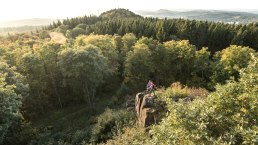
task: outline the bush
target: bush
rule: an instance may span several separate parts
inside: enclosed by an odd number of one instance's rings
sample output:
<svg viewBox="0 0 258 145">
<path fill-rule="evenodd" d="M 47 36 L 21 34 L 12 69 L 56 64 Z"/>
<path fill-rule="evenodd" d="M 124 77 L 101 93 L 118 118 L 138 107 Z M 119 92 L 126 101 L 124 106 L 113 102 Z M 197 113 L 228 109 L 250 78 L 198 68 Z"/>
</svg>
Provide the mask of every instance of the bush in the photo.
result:
<svg viewBox="0 0 258 145">
<path fill-rule="evenodd" d="M 39 32 L 39 38 L 43 39 L 48 38 L 50 38 L 49 32 L 45 30 L 43 30 Z"/>
<path fill-rule="evenodd" d="M 189 88 L 186 86 L 184 87 L 180 82 L 176 82 L 172 84 L 171 85 L 171 86 L 161 93 L 160 98 L 164 101 L 168 103 L 166 104 L 171 104 L 172 102 L 176 102 L 180 100 L 186 100 L 184 101 L 193 100 L 199 97 L 206 97 L 208 95 L 208 91 L 206 89 L 202 88 Z"/>
<path fill-rule="evenodd" d="M 84 34 L 85 32 L 86 31 L 81 28 L 75 27 L 77 28 L 72 29 L 71 34 L 72 32 L 72 37 L 74 38 L 80 35 L 80 34 Z"/>
<path fill-rule="evenodd" d="M 72 144 L 79 144 L 84 140 L 89 140 L 90 138 L 90 134 L 89 130 L 77 130 L 73 136 L 72 137 Z"/>
<path fill-rule="evenodd" d="M 232 45 L 227 48 L 222 50 L 221 52 L 217 52 L 213 57 L 214 61 L 215 60 L 212 64 L 212 69 L 213 75 L 210 77 L 211 81 L 209 85 L 211 90 L 217 83 L 221 84 L 225 84 L 226 82 L 226 80 L 228 80 L 232 77 L 237 80 L 239 79 L 239 70 L 240 70 L 247 67 L 248 63 L 251 59 L 251 55 L 256 51 L 252 49 L 248 47 L 247 47 Z"/>
<path fill-rule="evenodd" d="M 106 109 L 104 113 L 97 117 L 97 124 L 93 127 L 92 132 L 91 138 L 91 142 L 96 143 L 104 142 L 109 139 L 110 139 L 120 131 L 126 126 L 128 126 L 133 123 L 134 119 L 134 114 L 135 113 L 124 110 L 120 110 L 116 111 L 117 110 Z"/>
<path fill-rule="evenodd" d="M 129 94 L 131 94 L 131 92 L 127 85 L 126 86 L 123 82 L 121 85 L 121 86 L 116 93 L 116 97 L 117 95 L 120 99 L 122 96 L 125 96 Z"/>
<path fill-rule="evenodd" d="M 148 138 L 147 133 L 146 133 L 144 128 L 131 127 L 127 127 L 123 129 L 123 132 L 119 132 L 117 136 L 116 136 L 112 139 L 107 141 L 106 145 L 140 145 L 147 144 L 145 143 Z"/>
<path fill-rule="evenodd" d="M 23 121 L 14 122 L 10 128 L 5 136 L 5 139 L 3 143 L 4 144 L 9 145 L 7 144 L 18 145 L 27 145 L 32 139 L 36 137 L 37 133 L 37 130 L 31 126 L 32 125 L 28 123 L 22 120 Z"/>
</svg>

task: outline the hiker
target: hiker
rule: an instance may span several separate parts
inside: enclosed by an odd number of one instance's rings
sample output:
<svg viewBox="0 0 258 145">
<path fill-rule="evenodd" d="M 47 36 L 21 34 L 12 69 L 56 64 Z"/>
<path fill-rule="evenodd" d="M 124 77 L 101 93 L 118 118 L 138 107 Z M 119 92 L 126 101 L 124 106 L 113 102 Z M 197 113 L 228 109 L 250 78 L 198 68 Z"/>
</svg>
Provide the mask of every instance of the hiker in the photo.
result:
<svg viewBox="0 0 258 145">
<path fill-rule="evenodd" d="M 154 93 L 155 96 L 154 89 L 156 87 L 154 83 L 150 80 L 149 80 L 146 87 L 147 88 L 147 92 L 153 93 L 152 92 Z"/>
</svg>

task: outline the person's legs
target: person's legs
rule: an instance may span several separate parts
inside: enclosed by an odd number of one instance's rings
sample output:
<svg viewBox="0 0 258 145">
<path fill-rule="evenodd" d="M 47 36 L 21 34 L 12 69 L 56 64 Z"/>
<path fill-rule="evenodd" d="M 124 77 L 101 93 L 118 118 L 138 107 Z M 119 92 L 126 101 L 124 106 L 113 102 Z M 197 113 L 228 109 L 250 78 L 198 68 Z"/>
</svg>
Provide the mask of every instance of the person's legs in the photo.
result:
<svg viewBox="0 0 258 145">
<path fill-rule="evenodd" d="M 153 92 L 153 95 L 155 95 L 155 93 L 154 89 L 151 89 L 150 92 L 151 96 Z"/>
</svg>

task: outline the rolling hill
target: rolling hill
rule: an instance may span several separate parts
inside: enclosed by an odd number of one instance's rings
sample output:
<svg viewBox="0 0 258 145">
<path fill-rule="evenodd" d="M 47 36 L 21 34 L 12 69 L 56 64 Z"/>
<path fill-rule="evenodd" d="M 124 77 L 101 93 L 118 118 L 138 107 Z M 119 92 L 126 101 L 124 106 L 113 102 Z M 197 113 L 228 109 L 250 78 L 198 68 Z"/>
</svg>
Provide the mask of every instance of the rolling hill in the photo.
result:
<svg viewBox="0 0 258 145">
<path fill-rule="evenodd" d="M 163 9 L 161 9 L 157 11 L 137 11 L 136 13 L 140 14 L 141 15 L 147 17 L 172 18 L 180 18 L 189 19 L 194 20 L 192 19 L 199 20 L 203 20 L 219 22 L 234 23 L 245 23 L 243 24 L 254 22 L 258 22 L 258 14 L 257 14 L 254 12 L 244 12 L 232 11 L 212 10 L 200 10 L 180 11 L 174 11 Z"/>
<path fill-rule="evenodd" d="M 136 14 L 126 9 L 118 8 L 120 9 L 114 9 L 104 12 L 100 14 L 100 17 L 107 18 L 141 18 L 142 16 Z"/>
<path fill-rule="evenodd" d="M 34 18 L 30 19 L 23 19 L 19 20 L 5 21 L 0 21 L 0 27 L 14 27 L 29 26 L 39 26 L 48 25 L 53 22 L 57 20 L 54 19 L 40 18 Z"/>
<path fill-rule="evenodd" d="M 34 31 L 37 29 L 39 29 L 43 26 L 47 26 L 57 20 L 54 19 L 40 18 L 34 18 L 30 19 L 24 19 L 8 21 L 0 21 L 0 35 L 5 35 L 9 33 L 18 33 Z"/>
</svg>

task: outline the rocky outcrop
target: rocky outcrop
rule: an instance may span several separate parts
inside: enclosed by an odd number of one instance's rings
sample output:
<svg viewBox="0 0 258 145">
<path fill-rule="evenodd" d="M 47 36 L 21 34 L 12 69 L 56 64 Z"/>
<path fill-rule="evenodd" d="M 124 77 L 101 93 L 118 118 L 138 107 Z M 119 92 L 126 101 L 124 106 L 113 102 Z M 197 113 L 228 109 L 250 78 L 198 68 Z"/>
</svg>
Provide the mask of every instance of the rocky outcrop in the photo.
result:
<svg viewBox="0 0 258 145">
<path fill-rule="evenodd" d="M 138 122 L 141 127 L 147 127 L 155 123 L 156 123 L 156 110 L 154 106 L 154 103 L 156 96 L 150 94 L 138 93 L 135 98 L 135 109 L 137 114 Z"/>
</svg>

